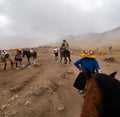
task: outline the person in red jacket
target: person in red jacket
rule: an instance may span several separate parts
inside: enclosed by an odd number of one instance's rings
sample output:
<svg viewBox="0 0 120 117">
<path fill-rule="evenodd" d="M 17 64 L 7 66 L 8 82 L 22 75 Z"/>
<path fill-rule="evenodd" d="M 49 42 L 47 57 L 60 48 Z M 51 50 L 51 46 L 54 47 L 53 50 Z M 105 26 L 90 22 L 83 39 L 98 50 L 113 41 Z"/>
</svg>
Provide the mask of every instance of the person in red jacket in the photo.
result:
<svg viewBox="0 0 120 117">
<path fill-rule="evenodd" d="M 55 60 L 58 60 L 58 53 L 59 51 L 57 45 L 54 49 L 54 54 Z"/>
<path fill-rule="evenodd" d="M 14 49 L 16 50 L 15 57 L 16 69 L 19 69 L 18 63 L 20 65 L 22 65 L 22 61 L 23 55 L 21 49 Z"/>
</svg>

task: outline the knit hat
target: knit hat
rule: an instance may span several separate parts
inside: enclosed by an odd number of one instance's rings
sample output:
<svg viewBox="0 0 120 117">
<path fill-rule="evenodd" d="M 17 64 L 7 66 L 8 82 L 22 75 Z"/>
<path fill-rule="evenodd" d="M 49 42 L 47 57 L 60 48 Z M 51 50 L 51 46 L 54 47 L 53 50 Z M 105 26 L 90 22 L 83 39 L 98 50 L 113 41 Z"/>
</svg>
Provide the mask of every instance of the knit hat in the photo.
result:
<svg viewBox="0 0 120 117">
<path fill-rule="evenodd" d="M 63 42 L 66 42 L 66 39 L 64 39 Z"/>
</svg>

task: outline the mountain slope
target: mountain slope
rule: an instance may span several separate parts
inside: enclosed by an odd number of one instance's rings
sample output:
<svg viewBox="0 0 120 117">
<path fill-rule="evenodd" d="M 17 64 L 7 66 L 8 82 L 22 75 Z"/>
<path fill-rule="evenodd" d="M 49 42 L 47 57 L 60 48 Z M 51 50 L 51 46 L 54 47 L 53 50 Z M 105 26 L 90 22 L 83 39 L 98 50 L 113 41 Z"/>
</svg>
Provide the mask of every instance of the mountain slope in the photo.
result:
<svg viewBox="0 0 120 117">
<path fill-rule="evenodd" d="M 92 33 L 76 36 L 68 36 L 67 39 L 70 43 L 72 47 L 73 46 L 80 48 L 85 48 L 83 47 L 87 48 L 85 47 L 90 48 L 106 47 L 113 46 L 115 48 L 119 48 L 120 46 L 120 27 L 116 28 L 112 30 L 101 33 Z"/>
</svg>

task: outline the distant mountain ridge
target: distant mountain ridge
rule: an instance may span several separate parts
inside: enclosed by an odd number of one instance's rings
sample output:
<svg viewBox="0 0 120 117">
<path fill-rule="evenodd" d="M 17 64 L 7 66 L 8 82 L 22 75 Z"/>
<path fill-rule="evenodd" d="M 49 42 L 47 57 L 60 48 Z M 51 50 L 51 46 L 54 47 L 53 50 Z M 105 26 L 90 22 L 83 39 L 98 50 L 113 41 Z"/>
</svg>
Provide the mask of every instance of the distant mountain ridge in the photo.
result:
<svg viewBox="0 0 120 117">
<path fill-rule="evenodd" d="M 67 39 L 69 42 L 71 46 L 80 48 L 83 47 L 83 48 L 86 47 L 84 48 L 88 47 L 88 48 L 90 47 L 95 48 L 104 47 L 113 46 L 115 48 L 120 48 L 120 27 L 118 27 L 112 30 L 100 33 L 90 33 L 82 35 L 74 36 L 68 36 Z"/>
</svg>

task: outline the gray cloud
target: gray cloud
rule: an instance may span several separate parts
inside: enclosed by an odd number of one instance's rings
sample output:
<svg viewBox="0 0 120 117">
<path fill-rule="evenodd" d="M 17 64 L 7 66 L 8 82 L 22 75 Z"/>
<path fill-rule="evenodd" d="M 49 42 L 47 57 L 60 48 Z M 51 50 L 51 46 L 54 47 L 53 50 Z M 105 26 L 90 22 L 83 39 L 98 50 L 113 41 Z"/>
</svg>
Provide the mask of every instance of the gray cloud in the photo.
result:
<svg viewBox="0 0 120 117">
<path fill-rule="evenodd" d="M 84 4 L 79 0 L 6 0 L 3 2 L 0 1 L 1 2 L 0 7 L 0 16 L 2 15 L 1 14 L 6 16 L 10 21 L 9 25 L 5 28 L 0 28 L 0 36 L 4 37 L 4 34 L 8 38 L 9 36 L 22 37 L 29 39 L 32 44 L 35 40 L 37 44 L 40 43 L 45 43 L 57 40 L 59 38 L 67 35 L 71 35 L 84 33 L 93 32 L 102 32 L 116 27 L 120 25 L 120 17 L 119 13 L 120 9 L 120 4 L 119 0 L 105 0 L 107 1 L 101 0 L 95 0 L 98 1 L 91 4 L 89 0 L 85 0 Z M 96 4 L 98 2 L 102 4 L 97 6 Z"/>
</svg>

